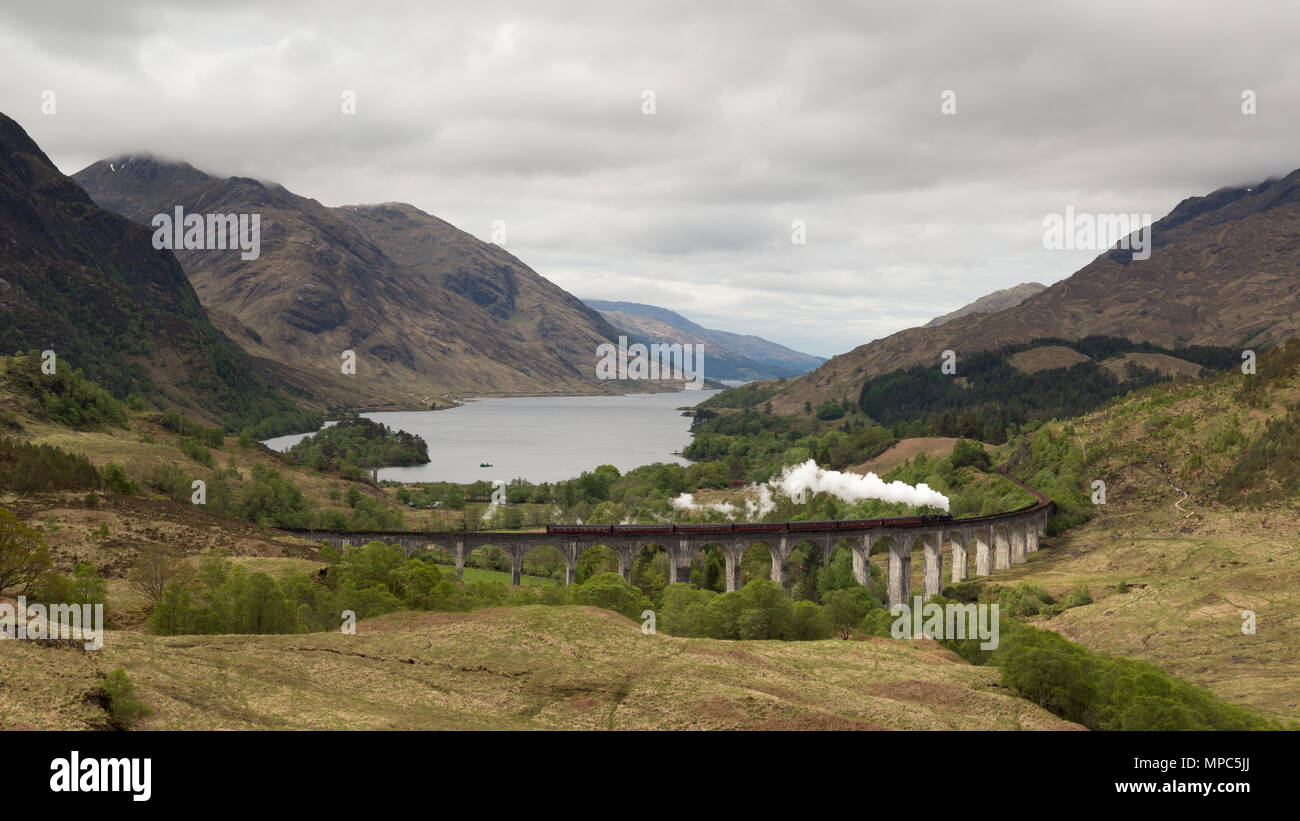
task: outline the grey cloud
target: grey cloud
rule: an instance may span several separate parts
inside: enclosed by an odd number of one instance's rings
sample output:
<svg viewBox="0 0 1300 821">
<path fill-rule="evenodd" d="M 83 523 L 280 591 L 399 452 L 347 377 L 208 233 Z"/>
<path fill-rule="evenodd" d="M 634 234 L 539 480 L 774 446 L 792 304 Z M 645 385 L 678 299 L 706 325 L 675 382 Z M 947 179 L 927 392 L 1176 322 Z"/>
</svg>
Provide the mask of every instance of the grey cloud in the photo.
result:
<svg viewBox="0 0 1300 821">
<path fill-rule="evenodd" d="M 1066 207 L 1162 214 L 1184 197 L 1288 172 L 1299 165 L 1300 75 L 1291 69 L 1300 10 L 1260 1 L 1213 8 L 1177 2 L 897 3 L 473 3 L 432 8 L 410 3 L 195 3 L 44 3 L 0 11 L 0 47 L 10 59 L 0 82 L 0 108 L 20 121 L 65 172 L 110 155 L 144 151 L 184 159 L 207 171 L 269 179 L 330 205 L 397 200 L 410 202 L 484 238 L 495 218 L 508 220 L 511 252 L 579 296 L 659 303 L 716 327 L 762 334 L 824 356 L 839 353 L 1018 282 L 1058 280 L 1087 262 L 1092 254 L 1043 251 L 1041 217 Z M 808 246 L 789 245 L 792 219 L 808 222 Z M 40 115 L 41 90 L 58 92 L 58 115 Z M 343 89 L 357 92 L 357 116 L 338 113 Z M 1240 93 L 1258 92 L 1258 115 L 1241 115 Z M 940 93 L 957 92 L 957 116 L 940 115 Z M 641 92 L 655 91 L 657 114 L 641 115 Z"/>
</svg>

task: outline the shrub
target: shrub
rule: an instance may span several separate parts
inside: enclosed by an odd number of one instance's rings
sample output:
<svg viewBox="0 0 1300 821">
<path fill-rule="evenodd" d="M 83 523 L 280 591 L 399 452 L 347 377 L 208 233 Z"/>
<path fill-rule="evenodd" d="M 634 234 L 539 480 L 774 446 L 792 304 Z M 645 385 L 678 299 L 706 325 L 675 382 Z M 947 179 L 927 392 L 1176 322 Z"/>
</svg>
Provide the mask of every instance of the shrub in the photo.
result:
<svg viewBox="0 0 1300 821">
<path fill-rule="evenodd" d="M 49 550 L 39 532 L 29 527 L 6 509 L 0 508 L 0 592 L 10 589 L 16 590 L 19 595 L 26 595 L 51 565 Z"/>
<path fill-rule="evenodd" d="M 961 439 L 954 446 L 950 461 L 954 468 L 959 468 L 965 466 L 973 466 L 981 470 L 989 470 L 991 463 L 990 457 L 982 445 L 978 442 Z"/>
<path fill-rule="evenodd" d="M 139 491 L 138 485 L 127 477 L 123 468 L 115 462 L 110 462 L 105 465 L 102 474 L 103 486 L 109 491 L 123 495 L 133 495 Z"/>
<path fill-rule="evenodd" d="M 101 477 L 86 457 L 72 454 L 53 446 L 21 443 L 6 437 L 0 437 L 0 489 L 26 493 L 68 489 L 73 490 L 88 490 L 99 489 Z"/>
<path fill-rule="evenodd" d="M 998 591 L 997 598 L 1002 614 L 1014 616 L 1028 616 L 1037 615 L 1045 611 L 1051 605 L 1056 602 L 1043 588 L 1022 582 L 1011 588 L 1004 588 Z"/>
<path fill-rule="evenodd" d="M 260 463 L 254 463 L 252 471 L 251 481 L 242 488 L 242 514 L 250 521 L 268 526 L 287 528 L 306 528 L 311 520 L 311 506 L 301 491 L 292 480 L 281 476 L 279 472 Z"/>
<path fill-rule="evenodd" d="M 1094 603 L 1087 585 L 1078 585 L 1061 601 L 1062 609 L 1067 609 Z"/>
<path fill-rule="evenodd" d="M 639 620 L 643 611 L 650 608 L 650 600 L 638 589 L 632 586 L 619 573 L 601 573 L 594 576 L 578 587 L 573 596 L 575 604 L 595 606 L 615 611 L 630 618 Z"/>
<path fill-rule="evenodd" d="M 136 697 L 133 684 L 123 669 L 119 667 L 108 674 L 101 686 L 101 693 L 111 724 L 115 729 L 128 730 L 135 726 L 141 720 L 152 713 L 151 709 Z"/>
<path fill-rule="evenodd" d="M 809 601 L 800 601 L 793 604 L 788 635 L 791 640 L 819 640 L 829 638 L 832 631 L 832 625 L 826 613 L 825 609 Z M 842 634 L 847 638 L 847 630 Z"/>
<path fill-rule="evenodd" d="M 192 489 L 192 477 L 180 468 L 170 464 L 163 464 L 154 466 L 150 476 L 149 483 L 151 488 L 165 495 L 173 501 L 181 503 L 188 502 Z"/>
<path fill-rule="evenodd" d="M 684 583 L 673 583 L 664 588 L 661 598 L 661 606 L 657 618 L 658 629 L 673 635 L 691 637 L 702 637 L 707 635 L 705 622 L 709 603 L 718 594 L 708 589 L 701 590 Z"/>
<path fill-rule="evenodd" d="M 847 638 L 854 626 L 861 622 L 871 608 L 878 605 L 865 587 L 831 590 L 823 596 L 825 615 L 828 627 L 834 630 L 843 638 Z"/>
<path fill-rule="evenodd" d="M 993 654 L 993 662 L 1001 669 L 1004 683 L 1058 716 L 1097 730 L 1222 730 L 1277 729 L 1277 723 L 1242 708 L 1221 701 L 1207 690 L 1184 681 L 1147 662 L 1101 656 L 1056 634 L 1022 625 L 1004 636 L 1001 647 Z"/>
<path fill-rule="evenodd" d="M 199 439 L 188 437 L 180 439 L 179 448 L 184 454 L 205 467 L 212 469 L 215 464 L 214 459 L 210 451 L 200 443 Z"/>
</svg>

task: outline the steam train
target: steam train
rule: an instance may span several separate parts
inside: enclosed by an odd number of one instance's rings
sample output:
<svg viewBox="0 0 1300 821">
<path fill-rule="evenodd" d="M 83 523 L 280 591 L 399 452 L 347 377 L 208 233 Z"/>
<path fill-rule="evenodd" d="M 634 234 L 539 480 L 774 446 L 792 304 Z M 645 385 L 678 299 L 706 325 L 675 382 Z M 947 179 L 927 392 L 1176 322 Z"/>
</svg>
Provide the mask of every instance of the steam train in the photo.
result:
<svg viewBox="0 0 1300 821">
<path fill-rule="evenodd" d="M 574 524 L 548 525 L 546 531 L 548 535 L 589 535 L 596 534 L 629 535 L 775 532 L 824 531 L 947 523 L 954 520 L 950 514 L 928 514 L 919 516 L 848 520 L 735 523 L 598 525 Z"/>
</svg>

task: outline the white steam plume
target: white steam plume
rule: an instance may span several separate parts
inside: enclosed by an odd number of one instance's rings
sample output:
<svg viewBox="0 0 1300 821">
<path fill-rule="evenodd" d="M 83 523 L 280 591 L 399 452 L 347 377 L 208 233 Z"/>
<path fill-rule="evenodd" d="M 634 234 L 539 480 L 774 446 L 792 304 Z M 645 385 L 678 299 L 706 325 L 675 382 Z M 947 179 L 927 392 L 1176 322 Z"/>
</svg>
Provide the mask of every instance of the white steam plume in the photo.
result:
<svg viewBox="0 0 1300 821">
<path fill-rule="evenodd" d="M 767 483 L 747 486 L 744 514 L 748 520 L 758 520 L 776 508 L 775 494 L 780 494 L 802 503 L 810 493 L 827 492 L 848 503 L 872 499 L 918 507 L 938 507 L 945 511 L 950 510 L 948 497 L 921 483 L 913 486 L 900 481 L 886 483 L 873 473 L 863 475 L 823 469 L 810 459 L 801 464 L 786 467 L 780 475 Z M 684 493 L 672 500 L 673 508 L 685 512 L 718 511 L 732 519 L 740 510 L 730 503 L 696 504 L 691 493 Z"/>
<path fill-rule="evenodd" d="M 672 500 L 672 505 L 675 509 L 686 512 L 701 512 L 707 510 L 712 510 L 720 512 L 733 519 L 738 510 L 735 505 L 728 503 L 714 503 L 703 505 L 695 503 L 691 493 L 683 493 Z"/>
<path fill-rule="evenodd" d="M 863 475 L 823 469 L 810 459 L 800 465 L 788 466 L 778 478 L 767 483 L 791 498 L 800 499 L 807 493 L 827 492 L 846 502 L 855 502 L 867 499 L 876 499 L 892 503 L 904 503 L 914 507 L 929 506 L 949 511 L 949 499 L 922 482 L 914 486 L 898 481 L 886 483 L 873 473 Z"/>
</svg>

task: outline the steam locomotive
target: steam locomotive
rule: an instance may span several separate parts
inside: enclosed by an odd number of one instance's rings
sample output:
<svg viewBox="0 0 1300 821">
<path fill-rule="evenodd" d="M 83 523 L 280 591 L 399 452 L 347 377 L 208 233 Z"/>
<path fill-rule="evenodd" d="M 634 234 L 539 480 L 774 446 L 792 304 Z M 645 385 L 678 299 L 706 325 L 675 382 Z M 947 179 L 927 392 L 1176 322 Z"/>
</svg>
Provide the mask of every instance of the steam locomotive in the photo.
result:
<svg viewBox="0 0 1300 821">
<path fill-rule="evenodd" d="M 548 535 L 588 535 L 595 534 L 628 535 L 795 532 L 806 531 L 828 531 L 882 527 L 948 523 L 954 520 L 950 514 L 928 514 L 919 516 L 847 520 L 738 523 L 666 524 L 589 525 L 583 524 L 548 525 L 546 531 Z"/>
</svg>

